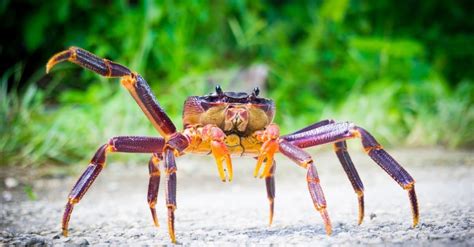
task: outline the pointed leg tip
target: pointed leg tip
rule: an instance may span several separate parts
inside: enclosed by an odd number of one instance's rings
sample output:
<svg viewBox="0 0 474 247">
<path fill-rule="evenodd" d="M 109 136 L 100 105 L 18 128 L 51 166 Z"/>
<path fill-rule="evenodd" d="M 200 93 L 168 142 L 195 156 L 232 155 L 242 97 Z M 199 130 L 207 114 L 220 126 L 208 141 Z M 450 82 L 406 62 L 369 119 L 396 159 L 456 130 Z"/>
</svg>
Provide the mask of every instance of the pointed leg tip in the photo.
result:
<svg viewBox="0 0 474 247">
<path fill-rule="evenodd" d="M 54 55 L 53 57 L 49 59 L 46 65 L 46 74 L 48 74 L 54 66 L 63 61 L 64 60 L 58 59 L 58 55 Z"/>
<path fill-rule="evenodd" d="M 57 53 L 59 54 L 56 54 L 48 60 L 47 64 L 46 65 L 46 74 L 48 74 L 55 65 L 59 62 L 60 62 L 62 61 L 58 59 L 58 55 L 62 53 Z"/>
<path fill-rule="evenodd" d="M 419 221 L 418 217 L 414 219 L 413 222 L 413 228 L 417 227 L 417 226 L 419 222 Z"/>
<path fill-rule="evenodd" d="M 68 237 L 68 230 L 67 229 L 63 229 L 62 231 L 62 235 L 65 237 Z"/>
<path fill-rule="evenodd" d="M 325 208 L 321 208 L 323 209 L 320 209 L 320 213 L 323 219 L 325 227 L 326 233 L 328 236 L 332 234 L 332 225 L 328 214 L 326 209 Z"/>
<path fill-rule="evenodd" d="M 356 192 L 358 196 L 358 203 L 359 207 L 358 218 L 358 225 L 361 225 L 363 221 L 364 217 L 364 195 L 362 190 L 361 190 L 356 191 Z"/>
<path fill-rule="evenodd" d="M 76 54 L 76 48 L 74 47 L 72 47 L 67 50 L 62 51 L 55 54 L 49 59 L 46 65 L 46 73 L 49 73 L 54 66 L 59 63 L 70 59 L 72 57 L 74 61 Z"/>
<path fill-rule="evenodd" d="M 327 236 L 333 235 L 332 234 L 332 228 L 329 224 L 329 226 L 326 226 L 326 232 Z"/>
<path fill-rule="evenodd" d="M 53 58 L 49 60 L 46 66 L 46 74 L 48 74 L 51 70 L 53 66 L 54 68 L 55 63 L 56 64 L 53 59 Z"/>
<path fill-rule="evenodd" d="M 271 227 L 273 222 L 273 212 L 271 212 L 269 219 L 269 225 L 267 226 Z"/>
<path fill-rule="evenodd" d="M 359 215 L 358 220 L 358 225 L 361 225 L 363 222 L 364 217 L 364 213 L 362 211 Z"/>
<path fill-rule="evenodd" d="M 176 244 L 177 243 L 175 235 L 174 230 L 173 230 L 169 232 L 171 242 L 174 244 Z"/>
</svg>

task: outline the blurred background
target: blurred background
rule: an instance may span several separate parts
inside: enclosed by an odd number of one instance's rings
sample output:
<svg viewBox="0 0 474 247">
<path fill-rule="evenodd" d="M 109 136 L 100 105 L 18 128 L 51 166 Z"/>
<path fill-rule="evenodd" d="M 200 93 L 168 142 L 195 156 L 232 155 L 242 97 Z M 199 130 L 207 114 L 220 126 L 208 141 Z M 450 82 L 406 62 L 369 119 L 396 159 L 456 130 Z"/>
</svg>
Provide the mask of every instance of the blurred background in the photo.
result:
<svg viewBox="0 0 474 247">
<path fill-rule="evenodd" d="M 291 1 L 123 1 L 53 0 L 49 1 L 3 0 L 0 4 L 1 33 L 0 56 L 0 165 L 40 166 L 46 164 L 74 164 L 89 159 L 96 148 L 115 135 L 158 135 L 134 101 L 115 79 L 106 79 L 71 64 L 62 64 L 46 76 L 45 65 L 50 56 L 71 46 L 78 46 L 127 66 L 145 76 L 162 106 L 180 127 L 182 106 L 186 96 L 208 94 L 218 82 L 226 91 L 249 89 L 256 85 L 262 88 L 265 96 L 274 99 L 277 105 L 276 122 L 281 125 L 284 134 L 323 119 L 350 120 L 371 131 L 385 146 L 467 148 L 474 147 L 474 63 L 474 22 L 470 1 L 373 1 L 363 0 Z M 137 159 L 136 155 L 127 155 L 112 159 Z M 147 154 L 138 159 L 148 160 Z"/>
</svg>

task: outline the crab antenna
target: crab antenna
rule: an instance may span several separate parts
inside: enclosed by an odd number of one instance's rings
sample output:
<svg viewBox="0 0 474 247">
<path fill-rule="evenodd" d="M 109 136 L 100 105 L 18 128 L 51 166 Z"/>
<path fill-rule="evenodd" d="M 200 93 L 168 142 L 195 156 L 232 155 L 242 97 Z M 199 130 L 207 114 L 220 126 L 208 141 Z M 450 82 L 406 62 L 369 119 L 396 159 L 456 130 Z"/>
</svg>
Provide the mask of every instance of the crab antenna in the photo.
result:
<svg viewBox="0 0 474 247">
<path fill-rule="evenodd" d="M 259 87 L 255 87 L 253 91 L 253 94 L 256 96 L 258 96 L 260 91 Z"/>
<path fill-rule="evenodd" d="M 217 94 L 220 95 L 224 94 L 223 93 L 223 91 L 221 87 L 219 86 L 221 85 L 216 85 L 215 89 Z"/>
</svg>

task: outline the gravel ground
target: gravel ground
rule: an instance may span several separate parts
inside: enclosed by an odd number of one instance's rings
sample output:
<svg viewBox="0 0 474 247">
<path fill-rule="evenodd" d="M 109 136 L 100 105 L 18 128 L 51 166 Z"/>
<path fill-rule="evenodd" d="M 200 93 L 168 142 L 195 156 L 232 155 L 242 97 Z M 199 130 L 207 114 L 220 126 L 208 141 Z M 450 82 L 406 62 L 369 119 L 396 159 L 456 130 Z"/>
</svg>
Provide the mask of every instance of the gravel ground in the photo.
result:
<svg viewBox="0 0 474 247">
<path fill-rule="evenodd" d="M 474 156 L 472 152 L 449 151 L 440 149 L 420 150 L 390 150 L 394 157 L 400 161 L 416 180 L 421 219 L 419 226 L 413 229 L 408 195 L 357 147 L 351 153 L 365 186 L 366 216 L 362 225 L 357 226 L 357 199 L 335 155 L 329 150 L 320 150 L 314 154 L 328 203 L 328 210 L 333 223 L 333 235 L 326 236 L 320 216 L 314 209 L 306 187 L 305 171 L 284 158 L 277 158 L 276 186 L 277 190 L 274 223 L 268 228 L 268 204 L 263 180 L 252 178 L 255 160 L 247 158 L 234 159 L 234 182 L 224 183 L 219 181 L 214 161 L 208 157 L 183 157 L 178 160 L 178 209 L 176 213 L 176 231 L 179 244 L 188 245 L 279 245 L 286 244 L 309 245 L 407 245 L 451 245 L 474 246 L 474 231 L 472 225 L 474 214 Z M 70 237 L 60 236 L 60 222 L 67 195 L 83 167 L 79 167 L 73 177 L 44 176 L 37 170 L 2 168 L 1 175 L 0 244 L 13 245 L 98 245 L 169 245 L 169 239 L 166 224 L 166 213 L 164 203 L 164 187 L 159 188 L 158 215 L 161 225 L 158 229 L 153 226 L 146 199 L 148 176 L 146 166 L 113 164 L 108 165 L 73 213 L 70 225 Z M 24 184 L 29 184 L 37 196 L 36 200 L 28 200 L 24 191 Z"/>
</svg>

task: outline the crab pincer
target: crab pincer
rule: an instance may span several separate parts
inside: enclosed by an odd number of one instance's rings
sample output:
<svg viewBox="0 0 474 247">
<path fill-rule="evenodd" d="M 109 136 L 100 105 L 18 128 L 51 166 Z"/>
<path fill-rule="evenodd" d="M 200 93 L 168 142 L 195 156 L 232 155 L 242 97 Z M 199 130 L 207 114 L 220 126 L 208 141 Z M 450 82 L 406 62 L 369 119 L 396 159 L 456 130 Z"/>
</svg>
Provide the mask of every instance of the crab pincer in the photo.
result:
<svg viewBox="0 0 474 247">
<path fill-rule="evenodd" d="M 210 140 L 211 151 L 216 161 L 217 166 L 220 179 L 224 182 L 228 181 L 231 182 L 233 178 L 233 173 L 232 162 L 230 156 L 229 150 L 224 142 L 226 136 L 224 132 L 219 128 L 215 126 L 211 125 L 206 125 L 202 130 L 202 135 L 204 140 Z M 224 169 L 223 162 L 225 161 L 227 169 Z M 227 171 L 227 180 L 226 176 L 225 171 Z"/>
<path fill-rule="evenodd" d="M 255 134 L 256 138 L 263 143 L 260 149 L 260 153 L 258 157 L 256 166 L 254 172 L 254 177 L 257 177 L 264 160 L 265 164 L 264 169 L 262 173 L 259 178 L 265 178 L 270 176 L 273 163 L 273 159 L 274 155 L 278 150 L 279 127 L 275 124 L 271 124 L 263 131 L 257 131 Z"/>
</svg>

